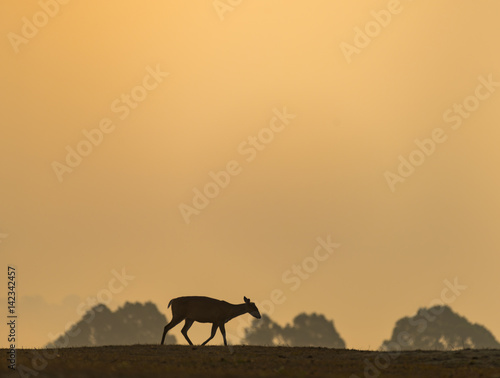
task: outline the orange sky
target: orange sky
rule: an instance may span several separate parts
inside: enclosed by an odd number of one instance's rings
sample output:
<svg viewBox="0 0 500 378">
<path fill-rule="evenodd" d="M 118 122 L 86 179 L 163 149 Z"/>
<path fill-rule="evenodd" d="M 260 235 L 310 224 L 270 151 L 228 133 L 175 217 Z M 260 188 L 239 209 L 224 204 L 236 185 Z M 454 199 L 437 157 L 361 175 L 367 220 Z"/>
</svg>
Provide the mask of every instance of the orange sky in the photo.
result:
<svg viewBox="0 0 500 378">
<path fill-rule="evenodd" d="M 360 2 L 252 0 L 224 9 L 226 1 L 74 1 L 62 5 L 46 0 L 39 2 L 9 2 L 0 13 L 1 54 L 0 223 L 0 257 L 3 267 L 14 263 L 18 271 L 19 346 L 42 346 L 70 320 L 77 320 L 86 297 L 96 297 L 122 269 L 135 278 L 111 296 L 111 308 L 127 301 L 154 301 L 164 313 L 169 299 L 184 295 L 205 295 L 240 303 L 244 295 L 261 304 L 277 290 L 286 298 L 272 310 L 271 317 L 283 325 L 302 311 L 322 313 L 331 318 L 349 348 L 377 348 L 390 335 L 396 320 L 441 297 L 446 280 L 468 286 L 449 306 L 470 320 L 484 325 L 500 338 L 498 290 L 500 202 L 498 173 L 500 125 L 500 65 L 498 17 L 500 4 L 493 0 L 474 2 L 397 0 Z M 178 206 L 193 206 L 194 193 L 207 187 L 211 197 L 186 222 Z M 340 244 L 326 260 L 318 261 L 314 253 L 319 237 Z M 224 188 L 213 186 L 213 174 L 228 168 L 234 175 L 220 175 Z M 193 341 L 205 340 L 208 328 L 192 327 Z M 236 343 L 238 319 L 226 327 Z M 293 268 L 304 263 L 310 271 L 306 279 Z M 66 161 L 70 149 L 82 151 L 82 157 Z M 415 138 L 427 146 L 428 156 L 418 150 Z M 288 112 L 286 120 L 273 117 Z M 400 160 L 417 162 L 413 168 Z"/>
</svg>

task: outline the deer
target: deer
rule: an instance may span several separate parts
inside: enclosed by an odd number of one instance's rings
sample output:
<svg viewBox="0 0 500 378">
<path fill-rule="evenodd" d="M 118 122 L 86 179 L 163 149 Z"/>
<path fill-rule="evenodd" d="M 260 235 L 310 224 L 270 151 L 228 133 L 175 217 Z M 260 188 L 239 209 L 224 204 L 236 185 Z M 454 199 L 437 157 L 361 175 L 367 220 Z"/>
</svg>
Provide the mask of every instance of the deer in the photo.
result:
<svg viewBox="0 0 500 378">
<path fill-rule="evenodd" d="M 201 344 L 203 346 L 209 342 L 215 335 L 218 327 L 223 337 L 224 345 L 227 346 L 225 327 L 225 323 L 238 316 L 248 313 L 259 320 L 261 315 L 255 303 L 251 302 L 248 298 L 244 297 L 244 303 L 235 305 L 224 301 L 202 296 L 187 296 L 172 299 L 166 308 L 172 307 L 172 319 L 164 328 L 161 345 L 164 344 L 165 337 L 168 331 L 185 319 L 185 322 L 181 332 L 189 344 L 193 345 L 188 336 L 187 332 L 194 322 L 207 323 L 212 323 L 211 335 L 206 341 Z"/>
</svg>

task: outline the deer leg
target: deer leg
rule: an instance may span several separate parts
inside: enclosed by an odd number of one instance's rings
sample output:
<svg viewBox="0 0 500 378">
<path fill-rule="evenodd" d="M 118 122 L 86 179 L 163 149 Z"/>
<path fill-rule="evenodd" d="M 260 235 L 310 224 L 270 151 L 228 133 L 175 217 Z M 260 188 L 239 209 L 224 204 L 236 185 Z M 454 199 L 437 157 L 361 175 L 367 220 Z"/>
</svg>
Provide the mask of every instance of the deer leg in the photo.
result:
<svg viewBox="0 0 500 378">
<path fill-rule="evenodd" d="M 193 344 L 189 338 L 187 334 L 187 332 L 192 325 L 194 321 L 190 319 L 186 319 L 185 323 L 181 331 L 181 332 L 190 345 L 194 345 Z"/>
<path fill-rule="evenodd" d="M 162 336 L 161 345 L 163 345 L 167 332 L 178 324 L 184 319 L 180 318 L 174 318 L 164 327 L 164 331 Z"/>
<path fill-rule="evenodd" d="M 223 322 L 219 327 L 223 337 L 225 347 L 226 345 L 227 347 L 227 342 L 226 337 L 225 326 Z"/>
<path fill-rule="evenodd" d="M 215 335 L 218 327 L 215 323 L 212 326 L 211 335 L 206 341 L 201 344 L 202 346 L 209 342 Z"/>
</svg>

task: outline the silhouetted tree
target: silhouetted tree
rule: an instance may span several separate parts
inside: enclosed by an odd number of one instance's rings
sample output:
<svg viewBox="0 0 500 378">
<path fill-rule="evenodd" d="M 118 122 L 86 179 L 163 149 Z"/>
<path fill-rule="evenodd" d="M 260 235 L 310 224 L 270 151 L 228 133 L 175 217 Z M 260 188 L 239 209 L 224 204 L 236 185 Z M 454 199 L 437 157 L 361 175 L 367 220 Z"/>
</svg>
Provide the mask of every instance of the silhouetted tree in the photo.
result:
<svg viewBox="0 0 500 378">
<path fill-rule="evenodd" d="M 271 320 L 269 316 L 265 314 L 263 314 L 261 319 L 253 319 L 250 327 L 245 329 L 245 336 L 242 341 L 247 344 L 252 345 L 277 345 L 281 343 L 282 339 L 282 328 L 278 324 Z"/>
<path fill-rule="evenodd" d="M 282 333 L 285 343 L 291 346 L 311 346 L 337 348 L 345 348 L 345 343 L 336 330 L 334 326 L 333 320 L 327 320 L 324 315 L 313 313 L 309 315 L 305 313 L 301 313 L 294 318 L 292 325 L 288 325 L 283 329 Z"/>
<path fill-rule="evenodd" d="M 335 329 L 334 325 L 332 320 L 328 320 L 322 315 L 314 313 L 310 315 L 303 313 L 295 317 L 292 325 L 288 324 L 283 328 L 273 321 L 265 313 L 260 320 L 254 319 L 250 327 L 245 330 L 245 337 L 242 342 L 254 345 L 275 345 L 286 344 L 292 346 L 316 346 L 336 348 L 345 348 L 345 343 Z"/>
<path fill-rule="evenodd" d="M 418 349 L 427 350 L 449 350 L 467 348 L 500 348 L 500 345 L 493 335 L 482 325 L 470 323 L 466 318 L 455 313 L 447 306 L 435 306 L 428 309 L 423 308 L 418 310 L 417 314 L 412 317 L 404 317 L 397 321 L 390 340 L 385 340 L 380 349 L 387 350 L 414 350 Z"/>
<path fill-rule="evenodd" d="M 158 343 L 164 326 L 168 323 L 165 315 L 161 314 L 153 303 L 149 302 L 144 304 L 126 302 L 124 306 L 119 308 L 114 312 L 110 311 L 105 305 L 101 304 L 94 307 L 85 314 L 80 321 L 75 324 L 71 329 L 48 346 L 87 346 L 144 344 Z M 167 335 L 166 343 L 171 344 L 176 343 L 175 335 Z"/>
</svg>

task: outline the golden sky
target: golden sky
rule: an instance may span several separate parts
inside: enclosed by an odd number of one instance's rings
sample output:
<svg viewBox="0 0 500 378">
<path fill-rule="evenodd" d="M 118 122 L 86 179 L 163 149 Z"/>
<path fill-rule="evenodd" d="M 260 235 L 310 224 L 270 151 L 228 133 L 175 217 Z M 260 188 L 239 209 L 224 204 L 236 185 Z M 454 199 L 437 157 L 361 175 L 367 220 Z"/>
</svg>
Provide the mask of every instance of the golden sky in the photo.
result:
<svg viewBox="0 0 500 378">
<path fill-rule="evenodd" d="M 267 312 L 283 325 L 300 312 L 320 312 L 333 321 L 349 348 L 377 348 L 390 335 L 396 320 L 440 299 L 448 281 L 468 287 L 457 296 L 446 295 L 453 310 L 487 327 L 500 339 L 499 267 L 500 183 L 498 176 L 500 124 L 500 63 L 498 19 L 500 4 L 494 0 L 469 2 L 408 0 L 350 2 L 278 0 L 231 1 L 227 0 L 75 1 L 43 0 L 39 2 L 7 2 L 0 13 L 1 55 L 0 118 L 2 130 L 0 141 L 0 257 L 4 269 L 10 264 L 17 266 L 19 346 L 40 346 L 49 341 L 46 334 L 63 332 L 66 321 L 78 319 L 87 297 L 102 297 L 113 279 L 115 292 L 109 300 L 113 308 L 127 301 L 153 301 L 170 317 L 165 306 L 171 298 L 184 295 L 206 295 L 238 304 L 244 295 L 263 306 L 279 292 L 281 301 Z M 330 255 L 319 251 L 318 238 L 340 244 Z M 192 341 L 204 341 L 209 328 L 192 327 Z M 124 271 L 133 278 L 120 287 L 114 273 Z M 226 327 L 236 343 L 239 319 Z M 206 191 L 211 198 L 202 198 L 197 191 Z"/>
</svg>

